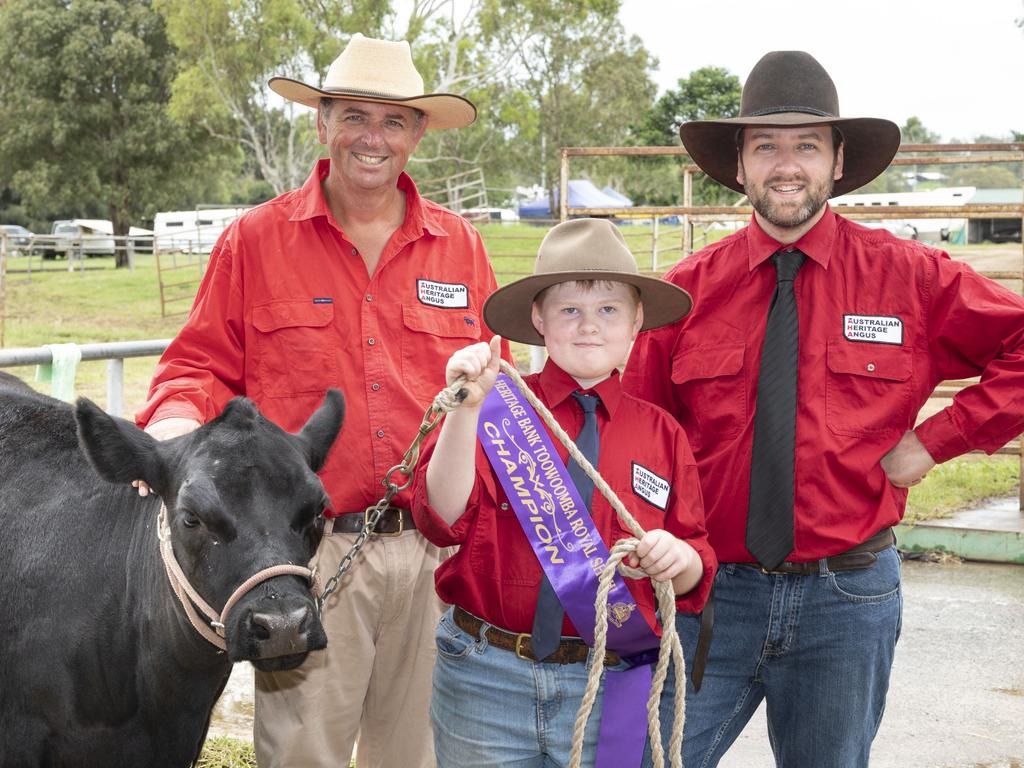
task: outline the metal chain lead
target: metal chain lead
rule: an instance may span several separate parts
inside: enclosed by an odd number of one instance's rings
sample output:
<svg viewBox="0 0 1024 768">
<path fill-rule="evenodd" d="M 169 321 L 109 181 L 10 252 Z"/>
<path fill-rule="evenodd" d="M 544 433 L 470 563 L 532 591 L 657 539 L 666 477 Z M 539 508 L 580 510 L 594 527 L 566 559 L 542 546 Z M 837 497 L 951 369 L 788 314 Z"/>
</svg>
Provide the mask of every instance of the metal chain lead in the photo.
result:
<svg viewBox="0 0 1024 768">
<path fill-rule="evenodd" d="M 437 427 L 444 415 L 460 405 L 467 393 L 462 389 L 466 377 L 461 377 L 438 393 L 433 402 L 426 410 L 417 435 L 399 463 L 388 470 L 381 483 L 386 489 L 385 494 L 365 517 L 364 525 L 348 553 L 341 559 L 337 571 L 326 583 L 317 603 L 318 613 L 322 612 L 328 598 L 338 587 L 346 572 L 350 569 L 359 553 L 373 532 L 380 518 L 389 507 L 392 499 L 411 484 L 413 472 L 419 459 L 420 446 L 427 435 Z M 406 477 L 400 485 L 392 479 L 397 471 Z"/>
</svg>

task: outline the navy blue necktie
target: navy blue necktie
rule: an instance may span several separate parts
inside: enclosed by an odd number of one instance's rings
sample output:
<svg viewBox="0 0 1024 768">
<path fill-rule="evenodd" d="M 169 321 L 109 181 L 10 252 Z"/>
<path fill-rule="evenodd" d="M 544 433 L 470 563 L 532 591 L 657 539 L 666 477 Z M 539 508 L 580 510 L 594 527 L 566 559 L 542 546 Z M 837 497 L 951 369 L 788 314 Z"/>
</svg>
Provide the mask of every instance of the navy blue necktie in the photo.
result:
<svg viewBox="0 0 1024 768">
<path fill-rule="evenodd" d="M 778 252 L 771 257 L 775 265 L 777 281 L 768 314 L 758 381 L 751 463 L 750 491 L 746 535 L 746 547 L 764 569 L 773 569 L 783 562 L 793 549 L 794 476 L 798 349 L 798 319 L 793 284 L 805 257 L 798 249 Z"/>
<path fill-rule="evenodd" d="M 564 609 L 546 575 L 540 586 L 531 637 L 531 646 L 536 661 L 542 661 L 557 649 L 560 643 L 564 614 Z M 583 425 L 575 442 L 581 452 L 596 469 L 598 463 L 599 441 L 596 413 L 599 397 L 574 392 L 573 396 L 581 406 L 584 416 Z M 583 501 L 590 511 L 595 484 L 576 461 L 572 459 L 568 468 L 570 476 Z"/>
</svg>

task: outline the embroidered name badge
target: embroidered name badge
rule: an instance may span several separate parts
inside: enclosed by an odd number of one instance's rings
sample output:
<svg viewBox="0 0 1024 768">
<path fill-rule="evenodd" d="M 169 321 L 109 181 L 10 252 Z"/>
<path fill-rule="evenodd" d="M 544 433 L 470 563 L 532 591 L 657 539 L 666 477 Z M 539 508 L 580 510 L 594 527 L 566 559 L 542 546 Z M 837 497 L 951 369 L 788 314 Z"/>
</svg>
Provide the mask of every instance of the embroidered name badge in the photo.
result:
<svg viewBox="0 0 1024 768">
<path fill-rule="evenodd" d="M 900 318 L 891 316 L 874 316 L 845 314 L 843 326 L 845 339 L 852 341 L 882 343 L 898 345 L 903 344 L 903 323 Z"/>
<path fill-rule="evenodd" d="M 468 308 L 468 287 L 463 284 L 439 282 L 421 279 L 417 279 L 417 294 L 420 302 L 431 306 L 447 308 Z"/>
<path fill-rule="evenodd" d="M 634 493 L 660 509 L 666 510 L 670 488 L 670 482 L 637 463 L 632 461 L 632 486 Z"/>
</svg>

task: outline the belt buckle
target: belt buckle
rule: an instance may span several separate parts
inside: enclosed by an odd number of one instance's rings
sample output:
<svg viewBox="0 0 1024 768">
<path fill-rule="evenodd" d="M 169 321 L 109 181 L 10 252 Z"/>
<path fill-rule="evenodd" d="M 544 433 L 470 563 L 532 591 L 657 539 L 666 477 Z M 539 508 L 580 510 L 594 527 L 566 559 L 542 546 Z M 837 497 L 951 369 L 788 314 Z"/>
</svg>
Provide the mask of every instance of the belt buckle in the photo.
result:
<svg viewBox="0 0 1024 768">
<path fill-rule="evenodd" d="M 536 660 L 524 654 L 522 645 L 525 640 L 531 637 L 531 633 L 517 633 L 514 648 L 514 653 L 519 658 L 528 661 L 534 661 Z"/>
<path fill-rule="evenodd" d="M 404 530 L 404 520 L 400 509 L 392 507 L 387 507 L 384 512 L 392 510 L 398 513 L 398 527 L 396 532 L 383 532 L 372 530 L 369 531 L 369 535 L 381 537 L 396 537 L 401 535 Z M 377 504 L 364 508 L 364 530 L 368 524 L 370 515 L 377 509 Z M 380 524 L 380 520 L 378 520 L 378 525 Z"/>
</svg>

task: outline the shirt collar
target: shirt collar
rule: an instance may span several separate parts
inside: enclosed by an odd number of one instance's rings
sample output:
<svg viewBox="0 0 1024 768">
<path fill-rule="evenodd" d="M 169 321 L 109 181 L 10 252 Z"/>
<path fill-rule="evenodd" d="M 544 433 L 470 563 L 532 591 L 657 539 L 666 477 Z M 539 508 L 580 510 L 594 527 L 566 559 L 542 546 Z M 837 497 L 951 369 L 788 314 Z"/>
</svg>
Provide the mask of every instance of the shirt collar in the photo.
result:
<svg viewBox="0 0 1024 768">
<path fill-rule="evenodd" d="M 406 215 L 402 228 L 409 240 L 420 238 L 425 231 L 434 236 L 447 236 L 447 232 L 438 219 L 438 212 L 422 199 L 414 182 L 404 171 L 399 177 L 397 187 L 406 194 Z M 297 204 L 290 218 L 291 221 L 302 221 L 322 216 L 327 218 L 337 225 L 331 213 L 322 189 L 322 183 L 330 171 L 330 160 L 325 158 L 319 160 L 302 187 L 297 190 Z"/>
<path fill-rule="evenodd" d="M 826 202 L 824 214 L 818 222 L 796 242 L 790 246 L 798 249 L 824 269 L 828 267 L 837 228 L 836 215 Z M 779 250 L 786 247 L 771 237 L 760 227 L 756 217 L 752 217 L 751 223 L 747 230 L 748 258 L 748 267 L 751 272 Z"/>
<path fill-rule="evenodd" d="M 577 381 L 562 369 L 549 357 L 539 376 L 539 383 L 547 405 L 551 408 L 555 408 L 581 388 Z M 622 394 L 621 383 L 618 370 L 613 370 L 610 376 L 585 392 L 597 394 L 609 418 L 613 417 L 620 403 Z"/>
</svg>

